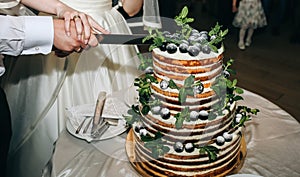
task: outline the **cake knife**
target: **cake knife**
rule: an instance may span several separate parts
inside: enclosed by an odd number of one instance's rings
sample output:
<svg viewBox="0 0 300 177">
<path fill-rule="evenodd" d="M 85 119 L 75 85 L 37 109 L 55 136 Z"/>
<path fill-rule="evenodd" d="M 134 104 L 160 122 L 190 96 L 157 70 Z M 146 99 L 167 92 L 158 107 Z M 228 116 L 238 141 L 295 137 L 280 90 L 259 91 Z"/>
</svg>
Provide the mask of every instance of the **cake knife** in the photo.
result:
<svg viewBox="0 0 300 177">
<path fill-rule="evenodd" d="M 131 45 L 135 45 L 140 44 L 138 45 L 146 44 L 144 45 L 151 44 L 151 41 L 148 40 L 144 42 L 143 43 L 143 39 L 148 35 L 146 34 L 95 34 L 100 45 L 101 44 L 122 44 Z"/>
</svg>

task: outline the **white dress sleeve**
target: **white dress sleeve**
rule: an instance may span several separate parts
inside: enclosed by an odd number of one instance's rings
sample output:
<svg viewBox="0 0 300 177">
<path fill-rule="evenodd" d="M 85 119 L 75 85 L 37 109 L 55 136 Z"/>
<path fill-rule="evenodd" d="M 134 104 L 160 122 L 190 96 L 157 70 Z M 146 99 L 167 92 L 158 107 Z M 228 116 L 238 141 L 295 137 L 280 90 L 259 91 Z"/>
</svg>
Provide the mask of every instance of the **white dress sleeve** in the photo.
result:
<svg viewBox="0 0 300 177">
<path fill-rule="evenodd" d="M 1 25 L 0 34 L 0 54 L 12 55 L 13 56 L 35 54 L 46 54 L 50 53 L 52 49 L 54 33 L 52 17 L 40 16 L 23 16 L 19 17 L 9 16 L 0 16 L 0 27 Z"/>
</svg>

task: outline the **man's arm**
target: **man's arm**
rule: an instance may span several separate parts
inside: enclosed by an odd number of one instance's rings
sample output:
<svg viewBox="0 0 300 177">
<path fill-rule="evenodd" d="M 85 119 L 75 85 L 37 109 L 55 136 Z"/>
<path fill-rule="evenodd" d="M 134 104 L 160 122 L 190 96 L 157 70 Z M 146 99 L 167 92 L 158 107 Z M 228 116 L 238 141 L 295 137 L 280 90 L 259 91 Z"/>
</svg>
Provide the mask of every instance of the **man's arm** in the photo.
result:
<svg viewBox="0 0 300 177">
<path fill-rule="evenodd" d="M 51 52 L 53 41 L 53 23 L 51 17 L 30 17 L 32 16 L 24 17 L 4 16 L 0 16 L 0 27 L 1 25 L 0 34 L 0 53 L 3 54 L 15 56 L 19 55 L 34 54 L 40 53 L 47 54 Z"/>
<path fill-rule="evenodd" d="M 11 16 L 0 16 L 0 54 L 13 55 L 11 56 L 34 54 L 47 54 L 51 52 L 53 45 L 58 49 L 64 51 L 71 52 L 81 47 L 85 49 L 85 44 L 81 43 L 81 41 L 77 39 L 74 22 L 71 23 L 71 33 L 72 33 L 70 37 L 65 34 L 64 21 L 59 19 L 52 20 L 52 17 L 30 16 L 15 17 Z"/>
</svg>

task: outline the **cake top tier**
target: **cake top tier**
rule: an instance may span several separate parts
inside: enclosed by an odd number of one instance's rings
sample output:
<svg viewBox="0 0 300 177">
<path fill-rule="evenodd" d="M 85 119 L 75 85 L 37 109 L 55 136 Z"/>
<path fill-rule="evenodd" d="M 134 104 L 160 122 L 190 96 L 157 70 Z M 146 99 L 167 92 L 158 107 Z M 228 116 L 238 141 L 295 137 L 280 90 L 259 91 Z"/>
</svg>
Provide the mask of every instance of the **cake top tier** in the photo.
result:
<svg viewBox="0 0 300 177">
<path fill-rule="evenodd" d="M 222 44 L 228 31 L 227 29 L 223 31 L 218 23 L 209 31 L 203 30 L 198 30 L 191 27 L 188 23 L 195 21 L 193 18 L 187 18 L 188 11 L 188 7 L 184 7 L 179 15 L 175 17 L 175 23 L 178 26 L 171 30 L 176 32 L 171 32 L 166 30 L 161 32 L 159 29 L 148 29 L 149 33 L 144 39 L 144 42 L 149 41 L 151 44 L 149 48 L 149 52 L 155 49 L 155 52 L 163 52 L 167 53 L 171 55 L 179 55 L 177 58 L 195 59 L 207 58 L 211 56 L 213 57 L 217 56 L 224 51 Z"/>
</svg>

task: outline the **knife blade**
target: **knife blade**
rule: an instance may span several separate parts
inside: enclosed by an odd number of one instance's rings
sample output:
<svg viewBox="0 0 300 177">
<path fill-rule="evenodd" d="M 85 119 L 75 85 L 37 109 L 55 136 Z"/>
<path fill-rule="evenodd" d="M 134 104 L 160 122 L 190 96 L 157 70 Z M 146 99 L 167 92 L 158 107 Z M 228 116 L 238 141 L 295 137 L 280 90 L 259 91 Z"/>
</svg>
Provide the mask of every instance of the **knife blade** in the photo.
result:
<svg viewBox="0 0 300 177">
<path fill-rule="evenodd" d="M 148 41 L 143 42 L 143 39 L 148 35 L 144 34 L 96 34 L 96 36 L 98 40 L 99 44 L 119 44 L 134 45 L 138 45 L 146 44 L 144 45 L 151 44 L 151 41 L 147 40 Z"/>
</svg>

